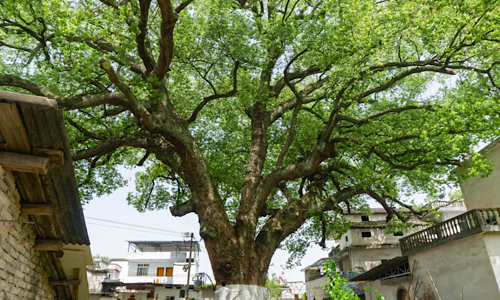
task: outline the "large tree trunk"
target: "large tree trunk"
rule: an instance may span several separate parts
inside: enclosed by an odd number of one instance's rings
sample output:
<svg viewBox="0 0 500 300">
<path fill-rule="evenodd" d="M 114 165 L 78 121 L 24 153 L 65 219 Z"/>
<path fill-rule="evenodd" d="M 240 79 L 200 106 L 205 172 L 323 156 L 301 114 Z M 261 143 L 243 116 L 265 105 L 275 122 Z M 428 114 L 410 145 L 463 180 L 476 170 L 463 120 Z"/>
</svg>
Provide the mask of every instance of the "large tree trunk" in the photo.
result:
<svg viewBox="0 0 500 300">
<path fill-rule="evenodd" d="M 265 295 L 267 290 L 265 286 L 269 267 L 271 259 L 276 249 L 263 249 L 257 246 L 255 242 L 252 242 L 241 245 L 229 241 L 213 240 L 207 239 L 205 244 L 208 251 L 216 283 L 219 288 L 223 282 L 227 283 L 228 288 L 242 291 L 237 294 L 239 300 L 256 299 L 261 300 L 265 299 Z M 236 297 L 236 292 L 231 295 Z M 228 299 L 233 299 L 229 296 Z"/>
<path fill-rule="evenodd" d="M 257 243 L 252 241 L 242 244 L 236 243 L 237 239 L 227 240 L 212 239 L 211 237 L 203 238 L 209 255 L 216 282 L 220 284 L 225 281 L 228 284 L 243 284 L 264 286 L 266 282 L 267 274 L 271 259 L 276 249 L 275 247 L 268 248 L 260 247 Z"/>
</svg>

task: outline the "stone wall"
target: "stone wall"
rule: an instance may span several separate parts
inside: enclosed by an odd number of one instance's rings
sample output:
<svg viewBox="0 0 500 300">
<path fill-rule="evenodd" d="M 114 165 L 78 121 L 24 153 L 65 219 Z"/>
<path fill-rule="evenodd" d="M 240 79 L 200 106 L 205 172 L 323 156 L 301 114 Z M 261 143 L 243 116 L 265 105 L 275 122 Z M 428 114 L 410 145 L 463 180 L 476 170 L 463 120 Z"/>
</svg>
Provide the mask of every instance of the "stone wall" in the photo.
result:
<svg viewBox="0 0 500 300">
<path fill-rule="evenodd" d="M 33 224 L 23 224 L 15 222 L 0 222 L 0 299 L 6 300 L 29 299 L 57 299 L 54 290 L 49 286 L 48 275 L 53 272 L 50 260 L 46 253 L 35 251 L 33 247 L 36 237 Z M 4 170 L 0 165 L 0 219 L 7 220 L 17 220 L 28 221 L 27 217 L 20 215 L 19 211 L 20 207 L 19 203 L 20 197 L 16 188 L 15 180 L 11 172 Z"/>
</svg>

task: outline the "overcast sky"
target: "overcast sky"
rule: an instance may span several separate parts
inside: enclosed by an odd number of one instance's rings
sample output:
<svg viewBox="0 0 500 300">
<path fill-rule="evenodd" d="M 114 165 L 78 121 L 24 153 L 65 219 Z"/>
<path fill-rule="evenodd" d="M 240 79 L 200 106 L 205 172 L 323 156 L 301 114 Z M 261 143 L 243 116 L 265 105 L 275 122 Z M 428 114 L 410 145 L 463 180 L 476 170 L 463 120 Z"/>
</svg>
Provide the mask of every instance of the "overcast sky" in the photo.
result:
<svg viewBox="0 0 500 300">
<path fill-rule="evenodd" d="M 182 217 L 173 217 L 168 210 L 154 211 L 139 213 L 133 207 L 128 205 L 126 199 L 128 192 L 134 191 L 133 179 L 134 171 L 122 169 L 123 177 L 131 179 L 128 187 L 119 189 L 111 195 L 93 199 L 89 204 L 83 206 L 87 224 L 87 228 L 91 243 L 91 250 L 93 255 L 97 254 L 114 258 L 124 258 L 127 252 L 128 245 L 127 240 L 184 240 L 179 232 L 194 232 L 196 239 L 200 242 L 198 217 L 193 213 Z M 289 255 L 284 251 L 278 249 L 273 258 L 269 273 L 284 274 L 287 281 L 304 281 L 304 275 L 301 269 L 328 255 L 328 251 L 321 250 L 320 246 L 314 245 L 307 252 L 300 267 L 290 270 L 283 268 Z M 206 249 L 202 241 L 202 247 L 200 271 L 208 274 L 214 279 Z M 167 233 L 149 233 L 153 230 L 135 226 L 134 225 L 156 228 L 160 230 L 175 231 Z M 94 219 L 102 219 L 122 223 L 131 224 L 131 226 L 101 221 Z M 333 246 L 335 242 L 329 242 L 329 247 Z"/>
</svg>

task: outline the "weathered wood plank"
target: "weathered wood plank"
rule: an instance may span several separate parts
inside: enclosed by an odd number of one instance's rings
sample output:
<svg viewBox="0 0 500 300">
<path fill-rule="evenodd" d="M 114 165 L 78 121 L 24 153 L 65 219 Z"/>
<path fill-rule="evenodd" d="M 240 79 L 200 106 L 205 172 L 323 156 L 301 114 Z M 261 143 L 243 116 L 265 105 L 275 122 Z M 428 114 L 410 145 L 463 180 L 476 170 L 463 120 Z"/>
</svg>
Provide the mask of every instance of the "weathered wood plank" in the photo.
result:
<svg viewBox="0 0 500 300">
<path fill-rule="evenodd" d="M 33 152 L 34 155 L 48 157 L 51 163 L 62 164 L 64 163 L 64 152 L 60 150 L 48 149 L 39 148 L 35 148 L 34 147 Z"/>
<path fill-rule="evenodd" d="M 63 245 L 62 240 L 56 239 L 36 239 L 34 246 L 34 250 L 41 251 L 62 251 L 63 249 Z"/>
<path fill-rule="evenodd" d="M 21 172 L 43 174 L 47 174 L 49 167 L 49 158 L 25 154 L 9 152 L 0 151 L 0 165 L 5 169 Z"/>
<path fill-rule="evenodd" d="M 22 204 L 21 207 L 21 211 L 20 209 L 21 214 L 30 215 L 52 215 L 53 211 L 52 206 L 49 204 Z"/>
<path fill-rule="evenodd" d="M 74 300 L 78 300 L 78 291 L 79 287 L 76 283 L 72 288 L 72 299 Z M 79 278 L 79 268 L 74 268 L 73 271 L 73 280 L 78 280 Z"/>
<path fill-rule="evenodd" d="M 29 140 L 27 133 L 20 116 L 16 105 L 8 103 L 0 103 L 0 130 L 7 144 L 8 150 L 27 154 L 31 153 L 31 148 Z"/>
<path fill-rule="evenodd" d="M 65 279 L 63 280 L 51 280 L 49 281 L 49 285 L 53 286 L 62 285 L 77 285 L 81 284 L 81 279 Z"/>
</svg>

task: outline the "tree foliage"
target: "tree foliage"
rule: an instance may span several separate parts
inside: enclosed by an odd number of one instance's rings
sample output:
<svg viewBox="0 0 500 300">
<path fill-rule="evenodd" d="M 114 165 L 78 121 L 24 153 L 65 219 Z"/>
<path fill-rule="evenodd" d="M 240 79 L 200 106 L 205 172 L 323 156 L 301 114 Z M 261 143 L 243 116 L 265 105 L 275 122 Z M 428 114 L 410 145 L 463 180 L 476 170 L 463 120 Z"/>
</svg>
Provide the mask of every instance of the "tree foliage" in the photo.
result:
<svg viewBox="0 0 500 300">
<path fill-rule="evenodd" d="M 274 251 L 280 245 L 296 251 L 308 246 L 307 240 L 325 238 L 346 229 L 338 215 L 342 210 L 366 208 L 366 199 L 374 199 L 388 211 L 388 221 L 394 217 L 404 221 L 412 215 L 422 216 L 426 210 L 405 199 L 415 193 L 440 194 L 444 184 L 454 185 L 463 178 L 488 173 L 491 168 L 481 153 L 468 157 L 479 143 L 498 137 L 500 4 L 493 0 L 411 1 L 339 0 L 184 0 L 59 0 L 29 1 L 5 0 L 0 3 L 0 86 L 9 90 L 22 91 L 55 99 L 66 114 L 71 147 L 84 202 L 127 184 L 116 167 L 144 166 L 135 179 L 138 192 L 128 196 L 128 201 L 140 211 L 170 207 L 174 216 L 197 213 L 216 276 L 229 282 L 265 282 L 265 274 Z M 467 169 L 460 173 L 449 173 L 468 158 Z M 256 270 L 245 274 L 237 267 L 244 263 Z M 298 230 L 294 246 L 285 240 Z"/>
</svg>

